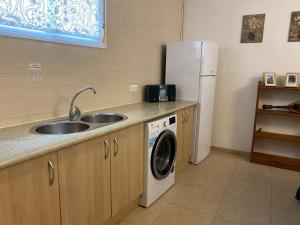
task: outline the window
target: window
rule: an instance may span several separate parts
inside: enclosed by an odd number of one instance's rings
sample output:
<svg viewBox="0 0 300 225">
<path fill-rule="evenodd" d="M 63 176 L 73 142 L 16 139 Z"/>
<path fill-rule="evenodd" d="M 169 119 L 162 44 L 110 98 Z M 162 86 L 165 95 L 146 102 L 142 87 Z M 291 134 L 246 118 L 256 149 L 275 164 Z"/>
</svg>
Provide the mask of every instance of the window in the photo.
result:
<svg viewBox="0 0 300 225">
<path fill-rule="evenodd" d="M 104 39 L 105 41 L 105 0 L 0 0 L 0 35 L 39 40 L 71 44 L 96 47 L 105 47 Z"/>
</svg>

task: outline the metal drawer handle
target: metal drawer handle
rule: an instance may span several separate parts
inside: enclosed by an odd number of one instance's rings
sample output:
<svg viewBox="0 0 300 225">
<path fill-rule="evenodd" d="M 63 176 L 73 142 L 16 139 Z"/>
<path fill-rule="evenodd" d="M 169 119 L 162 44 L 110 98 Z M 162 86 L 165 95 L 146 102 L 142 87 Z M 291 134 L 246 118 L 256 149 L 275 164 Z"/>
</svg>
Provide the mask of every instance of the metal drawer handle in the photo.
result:
<svg viewBox="0 0 300 225">
<path fill-rule="evenodd" d="M 115 137 L 114 140 L 114 156 L 115 158 L 118 153 L 119 148 L 117 139 Z"/>
<path fill-rule="evenodd" d="M 53 164 L 51 160 L 48 160 L 48 165 L 49 179 L 49 185 L 52 186 L 54 182 L 55 176 Z"/>
<path fill-rule="evenodd" d="M 187 111 L 185 111 L 183 112 L 184 122 L 187 122 L 188 121 L 187 116 Z"/>
<path fill-rule="evenodd" d="M 107 159 L 108 158 L 110 149 L 109 148 L 109 144 L 107 140 L 105 138 L 104 142 L 105 146 L 105 159 Z"/>
<path fill-rule="evenodd" d="M 182 122 L 183 124 L 186 120 L 185 116 L 185 112 L 182 112 Z"/>
<path fill-rule="evenodd" d="M 190 120 L 189 119 L 189 113 L 190 112 L 186 111 L 186 121 Z"/>
</svg>

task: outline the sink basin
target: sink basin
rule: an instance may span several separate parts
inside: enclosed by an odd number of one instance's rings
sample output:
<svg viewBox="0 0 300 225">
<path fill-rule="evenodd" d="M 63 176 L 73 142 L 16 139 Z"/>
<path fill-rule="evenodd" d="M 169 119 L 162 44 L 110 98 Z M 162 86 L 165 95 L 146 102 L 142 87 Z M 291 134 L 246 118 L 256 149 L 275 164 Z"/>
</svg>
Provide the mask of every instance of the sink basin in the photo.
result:
<svg viewBox="0 0 300 225">
<path fill-rule="evenodd" d="M 65 121 L 63 122 L 52 123 L 48 124 L 42 125 L 34 129 L 35 132 L 41 134 L 49 134 L 47 135 L 56 134 L 68 134 L 81 132 L 89 129 L 91 127 L 87 124 L 86 124 L 78 122 Z"/>
<path fill-rule="evenodd" d="M 88 123 L 113 123 L 118 122 L 124 120 L 128 119 L 127 118 L 125 115 L 113 113 L 101 113 L 99 114 L 91 114 L 84 116 L 82 116 L 81 121 Z"/>
</svg>

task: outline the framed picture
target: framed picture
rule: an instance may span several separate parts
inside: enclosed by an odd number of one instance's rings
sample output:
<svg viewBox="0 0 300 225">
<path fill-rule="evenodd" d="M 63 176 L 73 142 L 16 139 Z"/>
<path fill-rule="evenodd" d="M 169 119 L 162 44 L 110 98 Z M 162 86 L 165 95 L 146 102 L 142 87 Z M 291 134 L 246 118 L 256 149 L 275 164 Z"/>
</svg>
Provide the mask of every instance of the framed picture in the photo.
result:
<svg viewBox="0 0 300 225">
<path fill-rule="evenodd" d="M 277 86 L 276 73 L 272 72 L 265 72 L 263 73 L 264 81 L 264 85 L 267 86 Z"/>
<path fill-rule="evenodd" d="M 289 36 L 288 41 L 291 42 L 300 42 L 300 11 L 295 11 L 297 12 L 292 12 L 291 17 L 290 23 Z"/>
<path fill-rule="evenodd" d="M 285 86 L 288 87 L 298 87 L 298 79 L 299 73 L 287 73 L 286 75 L 286 79 Z"/>
<path fill-rule="evenodd" d="M 263 37 L 265 20 L 265 14 L 257 14 L 255 15 L 247 15 L 243 16 L 242 26 L 241 39 L 241 43 L 260 43 L 263 41 Z"/>
</svg>

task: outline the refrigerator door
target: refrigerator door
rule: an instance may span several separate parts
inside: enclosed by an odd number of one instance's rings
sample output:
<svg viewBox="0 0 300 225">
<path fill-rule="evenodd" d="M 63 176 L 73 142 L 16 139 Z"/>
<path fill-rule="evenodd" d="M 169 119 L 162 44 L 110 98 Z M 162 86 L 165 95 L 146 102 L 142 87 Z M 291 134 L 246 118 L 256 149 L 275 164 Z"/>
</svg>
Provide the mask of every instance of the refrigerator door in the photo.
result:
<svg viewBox="0 0 300 225">
<path fill-rule="evenodd" d="M 200 75 L 204 75 L 202 76 L 209 75 L 215 75 L 217 74 L 217 70 L 218 52 L 218 46 L 216 43 L 212 42 L 205 42 L 207 41 L 203 42 L 202 55 L 201 68 Z"/>
<path fill-rule="evenodd" d="M 204 43 L 200 41 L 198 42 L 179 42 L 169 43 L 167 46 L 166 69 L 166 84 L 176 84 L 176 91 L 177 99 L 185 100 L 198 101 L 199 79 L 202 51 L 202 43 Z"/>
<path fill-rule="evenodd" d="M 210 153 L 211 143 L 212 124 L 213 120 L 214 102 L 215 88 L 216 76 L 200 76 L 199 102 L 199 106 L 197 111 L 196 134 L 196 144 L 194 153 L 191 158 L 193 163 L 198 164 Z"/>
</svg>

